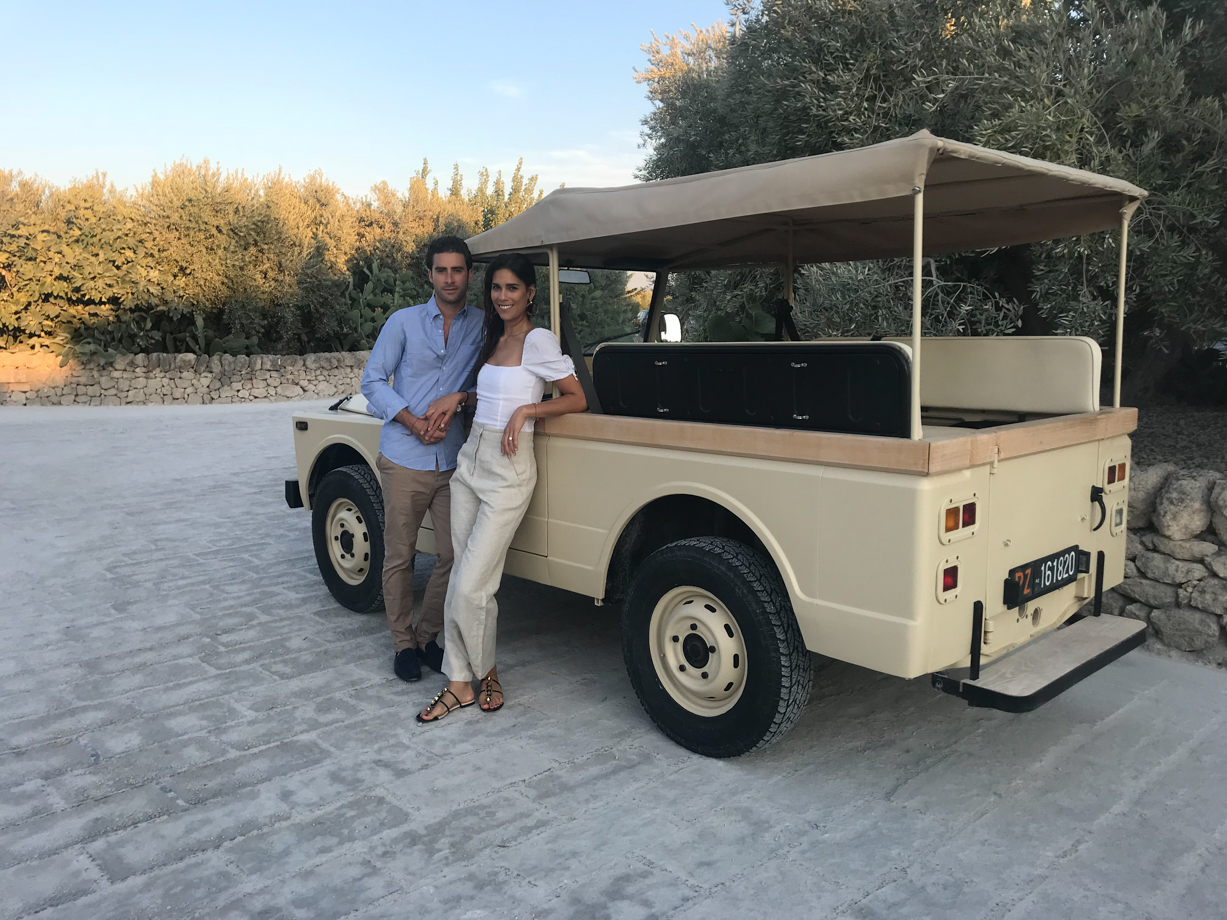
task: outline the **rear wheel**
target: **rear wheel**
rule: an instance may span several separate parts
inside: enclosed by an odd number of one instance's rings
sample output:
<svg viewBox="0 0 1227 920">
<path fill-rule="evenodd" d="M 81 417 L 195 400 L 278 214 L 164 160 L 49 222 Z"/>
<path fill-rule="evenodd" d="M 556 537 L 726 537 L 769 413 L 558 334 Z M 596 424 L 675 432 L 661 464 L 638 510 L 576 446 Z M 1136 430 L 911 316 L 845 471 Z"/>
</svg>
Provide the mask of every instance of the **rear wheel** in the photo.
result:
<svg viewBox="0 0 1227 920">
<path fill-rule="evenodd" d="M 655 552 L 643 562 L 631 583 L 623 609 L 623 644 L 626 666 L 637 696 L 654 723 L 671 739 L 697 753 L 717 757 L 731 757 L 759 749 L 787 731 L 797 721 L 809 696 L 812 683 L 812 665 L 783 585 L 773 565 L 759 551 L 728 538 L 702 537 L 678 541 Z"/>
<path fill-rule="evenodd" d="M 312 499 L 312 518 L 313 540 L 317 564 L 330 593 L 344 606 L 358 612 L 370 612 L 383 605 L 382 581 L 384 512 L 380 487 L 375 475 L 366 465 L 349 465 L 332 470 L 321 481 Z"/>
</svg>

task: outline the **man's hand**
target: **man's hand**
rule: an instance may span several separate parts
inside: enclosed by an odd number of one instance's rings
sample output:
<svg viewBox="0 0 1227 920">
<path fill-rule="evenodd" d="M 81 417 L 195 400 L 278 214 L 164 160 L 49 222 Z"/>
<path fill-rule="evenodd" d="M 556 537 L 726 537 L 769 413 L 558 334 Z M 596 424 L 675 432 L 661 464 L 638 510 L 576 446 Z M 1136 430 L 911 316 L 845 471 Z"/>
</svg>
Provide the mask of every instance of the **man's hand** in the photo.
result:
<svg viewBox="0 0 1227 920">
<path fill-rule="evenodd" d="M 427 422 L 427 435 L 440 439 L 446 435 L 449 426 L 466 394 L 462 392 L 458 392 L 440 397 L 431 402 L 422 418 Z"/>
</svg>

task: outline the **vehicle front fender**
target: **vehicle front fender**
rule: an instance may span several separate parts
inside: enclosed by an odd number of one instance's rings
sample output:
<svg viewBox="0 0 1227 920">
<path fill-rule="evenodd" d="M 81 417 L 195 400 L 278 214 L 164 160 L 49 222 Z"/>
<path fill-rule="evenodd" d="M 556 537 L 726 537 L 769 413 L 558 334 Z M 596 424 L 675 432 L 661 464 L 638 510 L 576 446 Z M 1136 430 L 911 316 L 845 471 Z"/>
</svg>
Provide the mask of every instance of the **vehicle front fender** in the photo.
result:
<svg viewBox="0 0 1227 920">
<path fill-rule="evenodd" d="M 314 487 L 322 476 L 332 469 L 362 460 L 378 476 L 379 437 L 382 424 L 380 420 L 354 413 L 343 416 L 305 413 L 294 415 L 295 458 L 301 495 L 306 509 L 310 509 Z M 307 424 L 306 430 L 299 429 L 299 421 Z"/>
</svg>

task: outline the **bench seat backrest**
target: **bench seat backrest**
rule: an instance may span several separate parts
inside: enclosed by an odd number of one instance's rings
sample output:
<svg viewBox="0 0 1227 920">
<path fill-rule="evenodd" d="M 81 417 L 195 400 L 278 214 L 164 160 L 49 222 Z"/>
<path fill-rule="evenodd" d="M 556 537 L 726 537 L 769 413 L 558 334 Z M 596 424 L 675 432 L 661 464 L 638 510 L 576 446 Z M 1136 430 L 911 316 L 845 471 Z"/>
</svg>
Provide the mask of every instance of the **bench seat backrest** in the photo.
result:
<svg viewBox="0 0 1227 920">
<path fill-rule="evenodd" d="M 897 342 L 839 342 L 816 343 L 636 344 L 612 343 L 600 346 L 593 357 L 593 379 L 602 410 L 607 414 L 740 425 L 907 437 L 910 432 L 910 348 Z"/>
<path fill-rule="evenodd" d="M 920 367 L 921 402 L 924 407 L 1012 412 L 1051 415 L 1097 412 L 1100 407 L 1101 348 L 1095 340 L 1087 337 L 1037 336 L 1010 336 L 986 337 L 935 337 L 922 339 Z M 896 342 L 908 341 L 901 338 L 891 338 Z"/>
<path fill-rule="evenodd" d="M 616 415 L 909 437 L 911 350 L 904 338 L 875 341 L 845 338 L 795 343 L 611 343 L 598 347 L 592 365 L 594 384 L 603 412 Z M 922 339 L 921 402 L 925 408 L 1050 415 L 1098 412 L 1102 356 L 1098 344 L 1088 337 L 935 337 Z"/>
</svg>

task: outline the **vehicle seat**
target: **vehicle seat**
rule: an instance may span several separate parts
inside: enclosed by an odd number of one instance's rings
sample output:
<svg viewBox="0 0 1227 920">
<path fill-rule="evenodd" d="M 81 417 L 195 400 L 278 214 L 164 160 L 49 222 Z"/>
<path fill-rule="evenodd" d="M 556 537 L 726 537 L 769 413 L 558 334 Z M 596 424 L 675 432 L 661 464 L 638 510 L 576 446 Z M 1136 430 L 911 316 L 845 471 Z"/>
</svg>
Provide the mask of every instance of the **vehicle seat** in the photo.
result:
<svg viewBox="0 0 1227 920">
<path fill-rule="evenodd" d="M 598 347 L 593 360 L 594 385 L 605 413 L 646 418 L 879 435 L 906 438 L 910 433 L 910 350 L 905 344 L 884 342 L 668 344 L 658 343 L 610 343 Z"/>
</svg>

